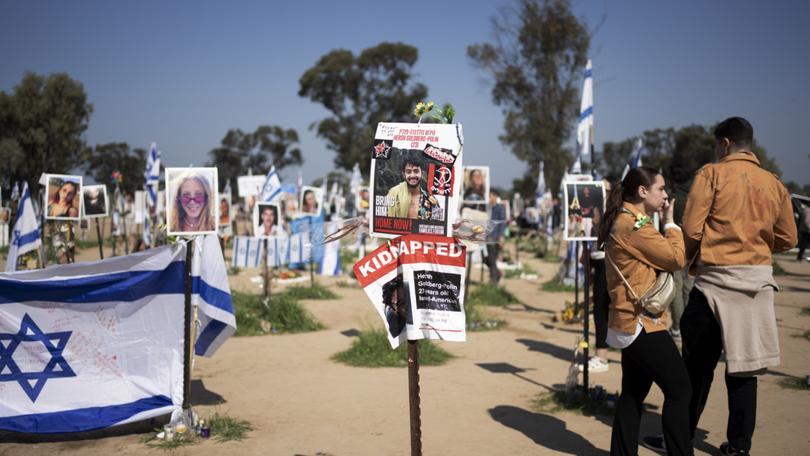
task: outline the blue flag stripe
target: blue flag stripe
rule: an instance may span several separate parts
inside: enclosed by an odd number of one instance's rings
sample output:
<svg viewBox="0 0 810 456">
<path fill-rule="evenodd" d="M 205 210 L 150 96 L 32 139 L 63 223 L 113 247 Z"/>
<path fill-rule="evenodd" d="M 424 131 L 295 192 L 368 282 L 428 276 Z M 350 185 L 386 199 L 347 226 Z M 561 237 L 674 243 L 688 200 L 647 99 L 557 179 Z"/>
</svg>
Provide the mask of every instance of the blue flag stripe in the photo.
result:
<svg viewBox="0 0 810 456">
<path fill-rule="evenodd" d="M 131 403 L 102 407 L 94 407 L 58 412 L 12 416 L 0 418 L 0 429 L 13 432 L 32 433 L 63 433 L 88 431 L 108 427 L 125 420 L 139 413 L 172 405 L 171 398 L 161 395 L 140 399 Z"/>
<path fill-rule="evenodd" d="M 229 327 L 224 323 L 217 320 L 211 320 L 198 337 L 195 346 L 195 353 L 199 355 L 203 355 L 211 344 L 220 334 L 224 330 Z"/>
<path fill-rule="evenodd" d="M 233 304 L 230 294 L 223 291 L 210 285 L 200 278 L 196 276 L 192 278 L 192 289 L 194 294 L 199 294 L 202 300 L 210 305 L 233 314 Z"/>
</svg>

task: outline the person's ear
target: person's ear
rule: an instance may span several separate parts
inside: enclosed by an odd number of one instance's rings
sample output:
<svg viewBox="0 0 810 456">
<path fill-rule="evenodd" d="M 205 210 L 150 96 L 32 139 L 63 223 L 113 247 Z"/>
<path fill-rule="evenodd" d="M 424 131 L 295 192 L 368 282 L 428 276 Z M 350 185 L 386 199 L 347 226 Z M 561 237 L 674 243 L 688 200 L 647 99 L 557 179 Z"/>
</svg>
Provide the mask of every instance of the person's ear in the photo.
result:
<svg viewBox="0 0 810 456">
<path fill-rule="evenodd" d="M 645 186 L 641 185 L 640 185 L 638 189 L 638 195 L 643 199 L 647 198 L 648 190 Z"/>
</svg>

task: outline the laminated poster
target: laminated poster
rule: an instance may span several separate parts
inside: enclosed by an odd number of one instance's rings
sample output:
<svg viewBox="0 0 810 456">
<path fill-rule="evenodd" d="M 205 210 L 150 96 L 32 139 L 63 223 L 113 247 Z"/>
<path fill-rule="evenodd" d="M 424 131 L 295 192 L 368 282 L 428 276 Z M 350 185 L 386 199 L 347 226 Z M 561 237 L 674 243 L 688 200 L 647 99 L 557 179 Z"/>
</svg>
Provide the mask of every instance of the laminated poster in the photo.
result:
<svg viewBox="0 0 810 456">
<path fill-rule="evenodd" d="M 466 341 L 466 327 L 463 303 L 464 299 L 466 256 L 466 247 L 453 237 L 421 235 L 408 235 L 386 242 L 354 265 L 355 274 L 384 323 L 390 345 L 394 348 L 406 340 L 435 339 L 454 341 Z"/>
<path fill-rule="evenodd" d="M 379 123 L 371 150 L 371 209 L 369 219 L 370 234 L 375 237 L 392 238 L 408 234 L 428 234 L 444 236 L 452 236 L 452 225 L 458 214 L 462 181 L 461 177 L 463 136 L 461 124 L 431 124 Z"/>
</svg>

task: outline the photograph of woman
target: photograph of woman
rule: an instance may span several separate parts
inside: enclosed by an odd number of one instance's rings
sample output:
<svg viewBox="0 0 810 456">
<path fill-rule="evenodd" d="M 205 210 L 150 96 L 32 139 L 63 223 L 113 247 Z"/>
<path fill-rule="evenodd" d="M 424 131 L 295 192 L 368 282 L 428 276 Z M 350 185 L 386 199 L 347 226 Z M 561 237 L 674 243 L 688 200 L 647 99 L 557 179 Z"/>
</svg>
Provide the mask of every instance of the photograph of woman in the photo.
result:
<svg viewBox="0 0 810 456">
<path fill-rule="evenodd" d="M 82 191 L 83 197 L 83 216 L 88 218 L 103 217 L 107 216 L 107 207 L 106 186 L 102 185 L 88 185 L 83 187 Z"/>
<path fill-rule="evenodd" d="M 300 209 L 299 213 L 302 215 L 318 215 L 320 210 L 322 197 L 320 189 L 313 187 L 309 187 L 303 186 L 302 191 Z"/>
<path fill-rule="evenodd" d="M 465 172 L 463 202 L 471 202 L 486 203 L 488 199 L 488 194 L 489 186 L 488 177 L 489 167 L 471 167 L 465 167 Z"/>
<path fill-rule="evenodd" d="M 216 193 L 217 185 L 217 175 L 216 168 L 166 168 L 166 181 L 170 182 L 167 200 L 167 217 L 169 221 L 168 235 L 215 233 L 218 219 L 217 210 L 218 206 Z"/>
<path fill-rule="evenodd" d="M 81 212 L 81 187 L 82 177 L 78 176 L 54 175 L 48 175 L 47 179 L 48 185 L 48 199 L 46 215 L 46 219 L 65 220 L 78 220 Z"/>
<path fill-rule="evenodd" d="M 254 212 L 254 232 L 257 237 L 270 237 L 282 234 L 282 231 L 279 227 L 279 212 L 278 205 L 273 203 L 258 203 Z"/>
</svg>

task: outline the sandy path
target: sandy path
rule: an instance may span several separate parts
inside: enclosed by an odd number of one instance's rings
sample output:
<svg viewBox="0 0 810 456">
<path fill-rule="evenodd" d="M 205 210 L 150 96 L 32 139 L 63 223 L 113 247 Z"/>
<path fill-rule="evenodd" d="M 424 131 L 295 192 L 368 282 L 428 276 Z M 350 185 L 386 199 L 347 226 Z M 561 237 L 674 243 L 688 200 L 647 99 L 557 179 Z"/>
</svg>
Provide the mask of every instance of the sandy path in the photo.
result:
<svg viewBox="0 0 810 456">
<path fill-rule="evenodd" d="M 250 421 L 255 429 L 245 441 L 220 444 L 209 442 L 176 450 L 173 454 L 350 455 L 409 455 L 407 369 L 386 368 L 376 369 L 351 368 L 331 361 L 329 356 L 351 345 L 351 332 L 380 323 L 361 289 L 336 287 L 333 280 L 320 279 L 342 297 L 333 301 L 304 301 L 305 306 L 329 328 L 315 333 L 230 339 L 212 359 L 199 359 L 192 378 L 201 381 L 206 391 L 198 396 L 197 403 L 211 404 L 214 397 L 222 397 L 224 404 L 196 406 L 202 416 L 215 409 Z M 421 376 L 423 443 L 424 454 L 481 455 L 522 454 L 607 454 L 610 436 L 610 417 L 586 417 L 572 413 L 546 414 L 531 411 L 530 398 L 564 381 L 578 327 L 551 324 L 551 317 L 573 293 L 541 293 L 538 286 L 552 275 L 556 265 L 523 258 L 542 275 L 538 281 L 507 280 L 505 285 L 527 305 L 514 305 L 504 309 L 490 309 L 491 314 L 508 321 L 509 326 L 502 331 L 469 333 L 467 343 L 441 343 L 458 358 L 441 367 L 422 367 Z M 753 451 L 757 454 L 809 454 L 810 392 L 784 389 L 777 384 L 782 376 L 772 374 L 761 378 L 759 389 L 759 416 Z M 781 262 L 790 275 L 777 278 L 784 291 L 776 295 L 783 363 L 774 373 L 803 377 L 810 373 L 810 342 L 797 336 L 810 328 L 810 316 L 800 316 L 800 308 L 810 306 L 810 266 L 784 258 Z M 74 442 L 0 445 L 0 454 L 49 454 L 120 455 L 160 453 L 140 443 L 140 434 Z M 696 444 L 697 454 L 714 454 L 725 436 L 726 404 L 722 363 L 716 371 L 714 388 L 700 426 L 707 431 Z M 647 401 L 656 409 L 645 414 L 641 435 L 659 430 L 662 393 L 654 386 Z M 619 352 L 610 352 L 611 366 L 609 372 L 592 375 L 592 381 L 614 392 L 620 385 Z M 248 278 L 256 275 L 256 271 L 243 271 L 233 281 L 233 288 L 259 290 Z M 655 454 L 641 448 L 641 455 Z"/>
</svg>

